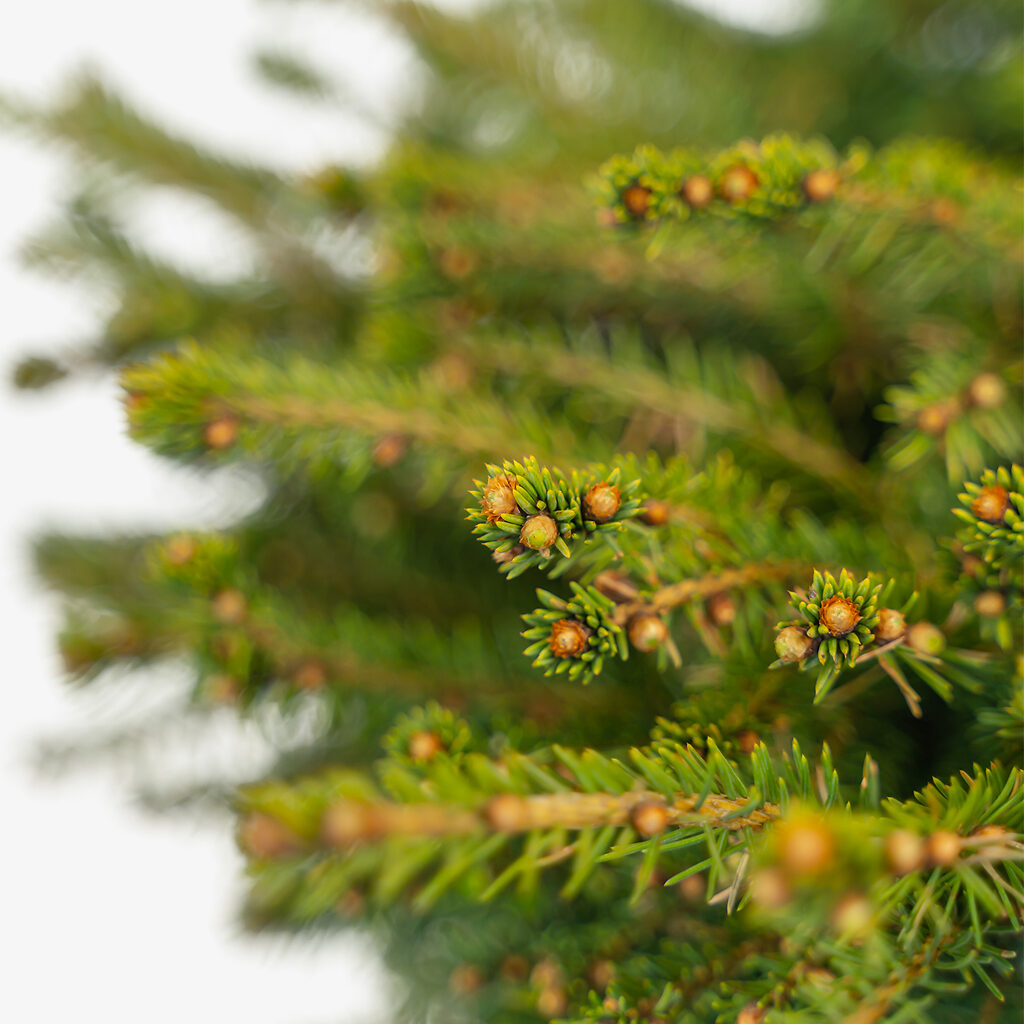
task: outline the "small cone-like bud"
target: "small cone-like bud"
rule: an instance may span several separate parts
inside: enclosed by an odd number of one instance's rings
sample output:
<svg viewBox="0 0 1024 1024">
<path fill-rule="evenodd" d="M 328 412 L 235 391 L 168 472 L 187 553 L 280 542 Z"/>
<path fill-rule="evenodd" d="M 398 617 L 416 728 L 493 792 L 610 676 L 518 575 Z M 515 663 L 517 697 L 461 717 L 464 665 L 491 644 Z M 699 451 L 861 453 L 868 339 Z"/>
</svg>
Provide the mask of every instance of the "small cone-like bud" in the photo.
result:
<svg viewBox="0 0 1024 1024">
<path fill-rule="evenodd" d="M 480 504 L 488 522 L 493 524 L 506 514 L 516 514 L 519 510 L 513 492 L 516 483 L 515 478 L 509 475 L 500 475 L 490 478 L 484 488 Z"/>
<path fill-rule="evenodd" d="M 716 625 L 723 626 L 730 625 L 736 618 L 736 605 L 730 594 L 720 593 L 712 596 L 708 602 L 708 612 L 712 620 Z"/>
<path fill-rule="evenodd" d="M 228 415 L 213 420 L 206 424 L 203 433 L 204 440 L 208 447 L 214 449 L 224 449 L 234 444 L 238 436 L 239 430 L 239 424 L 236 417 Z"/>
<path fill-rule="evenodd" d="M 822 603 L 819 615 L 819 623 L 825 627 L 833 637 L 844 637 L 854 629 L 860 620 L 861 616 L 860 611 L 855 602 L 840 595 L 835 595 Z"/>
<path fill-rule="evenodd" d="M 982 618 L 997 618 L 1002 615 L 1006 608 L 1006 601 L 1003 594 L 995 590 L 986 590 L 979 594 L 975 599 L 973 604 L 975 612 Z"/>
<path fill-rule="evenodd" d="M 537 1000 L 537 1011 L 543 1017 L 548 1019 L 562 1016 L 568 1008 L 568 996 L 564 989 L 559 987 L 550 987 L 542 990 Z"/>
<path fill-rule="evenodd" d="M 957 861 L 963 844 L 960 836 L 948 830 L 939 830 L 927 838 L 927 847 L 928 859 L 932 865 L 940 867 L 950 867 Z"/>
<path fill-rule="evenodd" d="M 603 482 L 592 485 L 588 490 L 583 499 L 583 512 L 586 517 L 598 523 L 604 523 L 610 521 L 618 511 L 621 505 L 621 493 L 619 487 Z"/>
<path fill-rule="evenodd" d="M 449 978 L 449 988 L 453 994 L 464 997 L 474 994 L 483 986 L 485 979 L 479 968 L 470 964 L 462 964 L 454 969 Z"/>
<path fill-rule="evenodd" d="M 517 544 L 508 550 L 501 552 L 492 552 L 492 557 L 495 563 L 502 564 L 513 561 L 515 557 L 522 553 L 525 549 L 522 545 Z"/>
<path fill-rule="evenodd" d="M 961 571 L 963 574 L 973 578 L 979 578 L 985 569 L 985 562 L 977 556 L 972 554 L 968 554 L 963 557 L 961 564 Z"/>
<path fill-rule="evenodd" d="M 737 734 L 736 740 L 737 744 L 742 752 L 748 754 L 752 753 L 760 741 L 759 736 L 752 730 L 746 729 Z"/>
<path fill-rule="evenodd" d="M 839 174 L 834 170 L 830 169 L 819 169 L 810 172 L 805 178 L 803 184 L 804 193 L 810 202 L 823 202 L 832 198 L 839 186 L 840 182 Z"/>
<path fill-rule="evenodd" d="M 974 379 L 968 387 L 968 400 L 976 407 L 989 409 L 1001 406 L 1005 400 L 1006 394 L 1006 387 L 1002 379 L 994 373 L 983 373 Z"/>
<path fill-rule="evenodd" d="M 517 832 L 527 830 L 531 824 L 531 818 L 528 804 L 524 798 L 518 795 L 510 793 L 495 795 L 484 807 L 484 816 L 490 826 L 494 831 L 505 832 Z"/>
<path fill-rule="evenodd" d="M 327 681 L 327 674 L 325 668 L 318 660 L 307 660 L 299 665 L 293 675 L 293 681 L 298 688 L 309 691 L 317 690 L 323 687 Z"/>
<path fill-rule="evenodd" d="M 775 651 L 781 661 L 791 663 L 803 660 L 810 652 L 813 646 L 813 640 L 807 636 L 805 631 L 797 626 L 789 626 L 782 629 L 775 638 Z"/>
<path fill-rule="evenodd" d="M 1006 489 L 997 485 L 982 488 L 973 500 L 971 506 L 972 513 L 979 519 L 994 524 L 1003 522 L 1007 510 L 1009 506 L 1009 497 Z"/>
<path fill-rule="evenodd" d="M 667 625 L 661 617 L 657 615 L 644 613 L 634 616 L 629 623 L 627 632 L 630 643 L 637 649 L 644 652 L 651 652 L 662 646 L 668 638 L 669 632 Z"/>
<path fill-rule="evenodd" d="M 408 441 L 402 435 L 388 434 L 377 440 L 372 449 L 372 457 L 375 464 L 382 468 L 389 468 L 398 463 L 408 449 Z"/>
<path fill-rule="evenodd" d="M 592 631 L 575 619 L 564 619 L 556 621 L 553 625 L 549 640 L 549 647 L 554 657 L 565 658 L 577 657 L 587 650 Z"/>
<path fill-rule="evenodd" d="M 247 603 L 245 597 L 238 589 L 228 588 L 218 592 L 212 600 L 212 611 L 215 618 L 219 621 L 226 624 L 239 624 L 244 620 L 247 609 Z"/>
<path fill-rule="evenodd" d="M 886 837 L 884 844 L 885 857 L 890 869 L 894 874 L 902 876 L 921 869 L 926 861 L 925 841 L 916 833 L 903 829 L 896 829 Z"/>
<path fill-rule="evenodd" d="M 678 883 L 678 890 L 681 897 L 685 902 L 692 903 L 704 903 L 706 883 L 701 874 L 691 874 Z"/>
<path fill-rule="evenodd" d="M 854 939 L 864 939 L 870 932 L 874 922 L 874 910 L 867 898 L 862 893 L 849 893 L 838 902 L 831 915 L 830 922 L 833 928 L 839 935 Z"/>
<path fill-rule="evenodd" d="M 697 209 L 707 206 L 713 198 L 713 187 L 711 181 L 704 175 L 693 175 L 684 182 L 680 190 L 681 196 L 690 207 Z"/>
<path fill-rule="evenodd" d="M 723 198 L 732 203 L 745 201 L 752 194 L 759 184 L 757 176 L 751 168 L 740 164 L 726 170 L 719 181 L 718 189 Z"/>
<path fill-rule="evenodd" d="M 777 909 L 788 903 L 792 895 L 786 878 L 783 872 L 776 868 L 764 868 L 753 873 L 750 880 L 751 894 L 755 902 L 760 906 L 769 910 Z"/>
<path fill-rule="evenodd" d="M 833 865 L 836 845 L 834 836 L 826 821 L 819 817 L 810 815 L 802 815 L 798 818 L 782 822 L 775 828 L 782 868 L 788 873 L 796 876 L 819 875 L 825 872 Z"/>
<path fill-rule="evenodd" d="M 756 1002 L 750 1002 L 741 1009 L 736 1019 L 736 1024 L 763 1024 L 766 1016 L 767 1010 L 758 1006 Z"/>
<path fill-rule="evenodd" d="M 669 519 L 670 509 L 668 504 L 658 499 L 648 499 L 641 504 L 642 511 L 639 517 L 646 524 L 652 526 L 661 526 L 666 524 Z"/>
<path fill-rule="evenodd" d="M 239 844 L 248 855 L 257 859 L 275 859 L 295 855 L 303 849 L 302 839 L 278 819 L 262 812 L 251 812 L 241 822 L 238 833 Z"/>
<path fill-rule="evenodd" d="M 615 966 L 613 961 L 606 959 L 596 961 L 590 965 L 588 972 L 588 979 L 595 990 L 605 990 L 614 978 L 615 974 Z"/>
<path fill-rule="evenodd" d="M 520 540 L 525 546 L 534 550 L 543 551 L 548 549 L 554 544 L 558 537 L 558 525 L 553 518 L 545 514 L 539 514 L 530 517 L 525 521 L 520 533 Z"/>
<path fill-rule="evenodd" d="M 456 280 L 466 277 L 476 269 L 478 260 L 475 254 L 462 246 L 454 245 L 443 250 L 438 260 L 438 264 L 443 274 L 449 279 Z"/>
<path fill-rule="evenodd" d="M 651 801 L 640 804 L 633 808 L 630 819 L 633 827 L 641 837 L 647 838 L 663 831 L 669 826 L 671 817 L 669 810 L 664 804 Z"/>
<path fill-rule="evenodd" d="M 501 977 L 505 980 L 511 982 L 522 982 L 528 978 L 530 970 L 529 962 L 524 956 L 517 954 L 511 954 L 502 961 L 499 969 Z"/>
<path fill-rule="evenodd" d="M 408 753 L 414 760 L 425 761 L 430 760 L 445 749 L 443 742 L 435 732 L 429 731 L 418 731 L 410 736 L 408 742 Z"/>
<path fill-rule="evenodd" d="M 198 550 L 198 543 L 193 536 L 186 534 L 178 534 L 168 539 L 164 551 L 164 556 L 169 564 L 176 566 L 182 566 L 191 562 Z"/>
<path fill-rule="evenodd" d="M 647 211 L 650 203 L 651 190 L 641 185 L 633 184 L 624 189 L 621 196 L 623 204 L 629 214 L 635 218 L 642 218 Z"/>
<path fill-rule="evenodd" d="M 876 639 L 882 642 L 888 642 L 902 637 L 906 631 L 906 621 L 902 613 L 897 610 L 888 608 L 881 608 L 878 613 L 879 620 L 873 631 Z"/>
<path fill-rule="evenodd" d="M 920 410 L 917 417 L 917 426 L 923 432 L 932 436 L 938 436 L 944 433 L 952 419 L 955 411 L 953 406 L 948 403 L 936 403 Z"/>
<path fill-rule="evenodd" d="M 918 622 L 911 625 L 906 631 L 906 642 L 909 647 L 920 652 L 933 655 L 938 655 L 945 649 L 946 643 L 945 636 L 939 628 L 929 622 Z"/>
<path fill-rule="evenodd" d="M 556 962 L 548 957 L 539 961 L 532 970 L 530 976 L 530 983 L 541 988 L 557 987 L 563 984 L 564 980 L 563 972 Z"/>
</svg>

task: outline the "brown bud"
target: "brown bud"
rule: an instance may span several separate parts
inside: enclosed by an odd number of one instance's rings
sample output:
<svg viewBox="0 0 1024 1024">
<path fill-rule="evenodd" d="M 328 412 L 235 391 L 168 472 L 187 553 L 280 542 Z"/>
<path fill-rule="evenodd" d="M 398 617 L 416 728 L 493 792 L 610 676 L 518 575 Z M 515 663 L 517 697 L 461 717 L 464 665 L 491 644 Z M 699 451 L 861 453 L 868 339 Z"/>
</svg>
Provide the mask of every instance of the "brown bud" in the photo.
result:
<svg viewBox="0 0 1024 1024">
<path fill-rule="evenodd" d="M 644 652 L 651 652 L 663 645 L 669 636 L 669 630 L 663 619 L 659 615 L 643 613 L 634 616 L 629 622 L 627 630 L 629 641 L 637 649 Z"/>
<path fill-rule="evenodd" d="M 212 599 L 212 614 L 219 621 L 226 624 L 239 624 L 244 620 L 247 609 L 247 603 L 245 597 L 239 590 L 232 588 L 227 588 L 218 592 Z"/>
<path fill-rule="evenodd" d="M 223 449 L 233 445 L 239 435 L 239 424 L 237 418 L 231 415 L 227 415 L 214 419 L 205 425 L 203 433 L 204 441 L 209 448 L 216 449 Z"/>
<path fill-rule="evenodd" d="M 745 165 L 733 165 L 725 171 L 719 181 L 718 188 L 720 195 L 729 202 L 733 203 L 745 200 L 752 194 L 759 184 L 758 177 L 752 169 Z"/>
<path fill-rule="evenodd" d="M 742 752 L 749 754 L 753 752 L 760 740 L 759 736 L 754 731 L 747 729 L 738 733 L 736 738 L 737 744 Z"/>
<path fill-rule="evenodd" d="M 664 525 L 668 522 L 670 513 L 669 505 L 663 501 L 656 499 L 648 499 L 641 504 L 642 511 L 639 517 L 646 524 L 652 526 L 660 526 Z"/>
<path fill-rule="evenodd" d="M 670 814 L 668 808 L 662 803 L 648 801 L 637 805 L 632 810 L 630 818 L 632 826 L 642 838 L 647 838 L 665 830 L 670 823 Z"/>
<path fill-rule="evenodd" d="M 556 621 L 553 625 L 549 640 L 549 647 L 554 657 L 565 658 L 577 657 L 586 651 L 592 631 L 576 619 L 563 619 Z"/>
<path fill-rule="evenodd" d="M 938 655 L 945 649 L 946 641 L 942 631 L 933 624 L 926 622 L 917 622 L 908 627 L 906 634 L 906 642 L 909 647 L 922 653 L 933 655 Z"/>
<path fill-rule="evenodd" d="M 932 865 L 940 867 L 950 867 L 957 861 L 963 844 L 960 836 L 948 830 L 939 830 L 928 837 L 926 845 L 929 860 Z"/>
<path fill-rule="evenodd" d="M 896 609 L 883 608 L 878 610 L 878 622 L 873 631 L 876 639 L 882 642 L 888 642 L 902 637 L 906 631 L 906 623 L 904 615 Z"/>
<path fill-rule="evenodd" d="M 1003 522 L 1009 503 L 1009 497 L 1006 489 L 1001 486 L 996 485 L 982 488 L 971 503 L 971 512 L 979 519 L 994 524 Z"/>
<path fill-rule="evenodd" d="M 839 186 L 840 182 L 839 174 L 833 169 L 818 169 L 808 173 L 803 182 L 803 189 L 806 196 L 811 202 L 823 202 L 832 198 Z"/>
<path fill-rule="evenodd" d="M 534 550 L 544 551 L 550 548 L 558 538 L 559 533 L 556 521 L 551 517 L 545 514 L 539 514 L 530 517 L 525 521 L 520 533 L 520 540 L 525 546 Z"/>
<path fill-rule="evenodd" d="M 783 872 L 776 868 L 764 868 L 753 872 L 750 882 L 752 899 L 760 906 L 769 910 L 779 909 L 791 900 L 791 893 L 789 885 Z"/>
<path fill-rule="evenodd" d="M 951 421 L 956 411 L 954 405 L 948 402 L 944 402 L 927 406 L 921 409 L 917 416 L 917 426 L 924 433 L 934 436 L 943 434 Z"/>
<path fill-rule="evenodd" d="M 429 731 L 419 731 L 412 734 L 409 738 L 407 747 L 409 756 L 415 760 L 428 761 L 445 749 L 443 742 L 435 732 Z"/>
<path fill-rule="evenodd" d="M 488 522 L 493 524 L 506 514 L 514 514 L 519 512 L 514 493 L 516 478 L 510 475 L 499 475 L 490 478 L 484 488 L 480 504 Z"/>
<path fill-rule="evenodd" d="M 239 844 L 248 855 L 256 859 L 277 859 L 295 855 L 303 849 L 303 842 L 291 829 L 278 819 L 262 812 L 250 812 L 240 823 L 238 833 Z"/>
<path fill-rule="evenodd" d="M 449 978 L 449 989 L 455 995 L 464 997 L 474 994 L 483 986 L 485 978 L 479 968 L 470 964 L 463 964 L 456 967 L 452 972 Z"/>
<path fill-rule="evenodd" d="M 618 511 L 621 505 L 621 493 L 619 487 L 603 482 L 590 486 L 583 499 L 583 512 L 586 517 L 598 523 L 604 523 L 610 521 Z"/>
<path fill-rule="evenodd" d="M 516 832 L 528 830 L 532 823 L 529 807 L 524 797 L 510 793 L 504 793 L 491 798 L 484 807 L 484 816 L 490 826 L 494 831 L 503 832 Z"/>
<path fill-rule="evenodd" d="M 647 211 L 650 203 L 651 190 L 638 184 L 633 184 L 624 189 L 621 196 L 622 202 L 628 213 L 635 218 L 642 218 Z"/>
<path fill-rule="evenodd" d="M 614 977 L 615 973 L 615 966 L 612 960 L 602 959 L 593 962 L 590 966 L 588 972 L 588 978 L 593 988 L 599 990 L 603 990 L 610 984 Z"/>
<path fill-rule="evenodd" d="M 321 832 L 324 843 L 328 846 L 336 848 L 345 848 L 353 843 L 366 838 L 372 833 L 373 823 L 373 812 L 370 806 L 356 801 L 348 800 L 341 800 L 328 808 L 324 814 L 321 826 Z"/>
<path fill-rule="evenodd" d="M 1004 595 L 996 590 L 986 590 L 977 595 L 973 603 L 975 612 L 982 618 L 997 618 L 1003 614 L 1006 608 L 1006 601 Z"/>
<path fill-rule="evenodd" d="M 985 570 L 985 562 L 977 556 L 972 554 L 965 554 L 961 563 L 961 571 L 963 574 L 973 578 L 978 578 Z"/>
<path fill-rule="evenodd" d="M 756 1002 L 750 1002 L 741 1009 L 736 1019 L 736 1024 L 762 1024 L 766 1016 L 767 1010 L 758 1006 Z"/>
<path fill-rule="evenodd" d="M 713 187 L 711 182 L 705 175 L 693 175 L 685 180 L 680 190 L 681 196 L 690 207 L 697 209 L 707 206 L 713 198 Z"/>
<path fill-rule="evenodd" d="M 531 984 L 541 988 L 557 987 L 563 984 L 564 980 L 563 972 L 557 963 L 548 957 L 539 961 L 534 967 L 530 975 Z"/>
<path fill-rule="evenodd" d="M 568 1007 L 568 997 L 566 991 L 559 987 L 550 987 L 542 990 L 537 999 L 537 1011 L 542 1017 L 549 1018 L 559 1017 L 565 1014 Z"/>
<path fill-rule="evenodd" d="M 724 593 L 719 593 L 712 596 L 708 602 L 708 612 L 712 621 L 719 626 L 729 626 L 736 618 L 736 605 L 731 595 Z"/>
<path fill-rule="evenodd" d="M 375 464 L 382 468 L 388 468 L 398 463 L 405 453 L 408 447 L 408 441 L 401 435 L 389 434 L 378 439 L 375 443 L 372 450 L 372 458 Z"/>
<path fill-rule="evenodd" d="M 803 660 L 810 652 L 813 645 L 813 641 L 800 626 L 789 626 L 782 629 L 776 637 L 775 642 L 776 653 L 781 661 L 791 663 Z"/>
<path fill-rule="evenodd" d="M 495 563 L 499 564 L 503 564 L 511 561 L 525 550 L 522 545 L 517 544 L 508 550 L 499 552 L 497 551 L 492 552 L 492 557 Z"/>
<path fill-rule="evenodd" d="M 819 615 L 819 623 L 825 627 L 833 637 L 844 637 L 854 629 L 860 620 L 861 616 L 860 611 L 854 601 L 840 595 L 835 595 L 822 603 Z"/>
<path fill-rule="evenodd" d="M 885 857 L 891 871 L 897 875 L 905 875 L 921 869 L 924 865 L 926 852 L 924 840 L 916 833 L 903 829 L 897 829 L 887 835 L 884 844 Z"/>
<path fill-rule="evenodd" d="M 169 564 L 176 566 L 182 566 L 191 562 L 198 550 L 198 543 L 195 538 L 187 534 L 178 534 L 168 539 L 164 551 L 164 556 Z"/>
<path fill-rule="evenodd" d="M 521 982 L 526 980 L 530 972 L 529 962 L 524 956 L 517 954 L 511 954 L 504 959 L 500 966 L 500 974 L 503 979 L 510 982 Z"/>
<path fill-rule="evenodd" d="M 633 601 L 639 593 L 637 586 L 625 574 L 610 570 L 605 570 L 597 575 L 593 581 L 593 586 L 604 596 L 618 603 Z"/>
<path fill-rule="evenodd" d="M 775 830 L 778 843 L 781 865 L 788 874 L 801 876 L 822 874 L 833 865 L 835 850 L 835 838 L 826 821 L 818 816 L 804 814 L 797 818 L 782 821 Z"/>
<path fill-rule="evenodd" d="M 293 673 L 294 684 L 300 689 L 310 691 L 320 689 L 327 683 L 327 673 L 322 663 L 313 659 L 302 662 Z"/>
<path fill-rule="evenodd" d="M 972 381 L 968 388 L 967 396 L 970 403 L 976 407 L 989 409 L 1001 406 L 1005 400 L 1006 394 L 1006 387 L 1001 377 L 993 373 L 982 373 Z"/>
<path fill-rule="evenodd" d="M 685 902 L 692 903 L 703 902 L 705 897 L 706 884 L 703 878 L 700 874 L 692 874 L 681 880 L 678 884 L 678 888 L 680 895 Z"/>
<path fill-rule="evenodd" d="M 862 893 L 848 893 L 840 899 L 834 908 L 830 917 L 830 923 L 833 929 L 842 936 L 854 939 L 863 939 L 870 933 L 874 920 L 874 910 L 868 899 Z"/>
<path fill-rule="evenodd" d="M 444 249 L 439 256 L 438 265 L 443 274 L 450 279 L 456 280 L 466 277 L 476 269 L 478 260 L 475 254 L 462 246 L 454 245 Z"/>
</svg>

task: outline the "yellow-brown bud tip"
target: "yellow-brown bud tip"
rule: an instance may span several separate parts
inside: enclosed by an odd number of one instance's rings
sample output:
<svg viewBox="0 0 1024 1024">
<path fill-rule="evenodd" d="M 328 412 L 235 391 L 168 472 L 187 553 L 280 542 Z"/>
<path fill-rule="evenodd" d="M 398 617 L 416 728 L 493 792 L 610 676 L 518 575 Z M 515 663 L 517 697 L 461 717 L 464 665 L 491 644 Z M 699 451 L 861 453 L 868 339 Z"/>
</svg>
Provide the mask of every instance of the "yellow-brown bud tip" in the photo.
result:
<svg viewBox="0 0 1024 1024">
<path fill-rule="evenodd" d="M 480 503 L 483 511 L 489 523 L 496 523 L 504 514 L 516 514 L 519 510 L 514 496 L 515 478 L 508 475 L 499 475 L 489 479 L 484 489 Z"/>
<path fill-rule="evenodd" d="M 897 610 L 888 608 L 881 608 L 878 613 L 878 622 L 873 631 L 876 639 L 882 642 L 888 642 L 898 639 L 906 633 L 906 621 L 902 613 Z"/>
<path fill-rule="evenodd" d="M 994 524 L 1003 522 L 1009 503 L 1008 492 L 1002 486 L 994 485 L 982 489 L 973 500 L 971 506 L 972 513 L 979 519 Z"/>
<path fill-rule="evenodd" d="M 827 823 L 823 819 L 811 816 L 802 816 L 798 819 L 781 822 L 776 828 L 781 866 L 790 875 L 804 876 L 822 874 L 832 866 L 836 847 L 835 838 Z"/>
<path fill-rule="evenodd" d="M 633 184 L 624 189 L 621 196 L 623 204 L 629 214 L 636 218 L 642 218 L 647 211 L 650 203 L 651 190 L 641 185 Z"/>
<path fill-rule="evenodd" d="M 684 182 L 680 190 L 681 196 L 688 205 L 693 208 L 702 208 L 709 204 L 713 197 L 713 187 L 711 181 L 704 175 L 693 175 Z"/>
<path fill-rule="evenodd" d="M 619 510 L 621 503 L 621 493 L 619 487 L 601 482 L 591 486 L 586 493 L 583 500 L 583 510 L 585 517 L 599 523 L 609 522 Z"/>
<path fill-rule="evenodd" d="M 758 177 L 752 169 L 744 165 L 735 165 L 725 171 L 719 181 L 718 189 L 722 197 L 729 202 L 739 202 L 749 198 L 759 184 Z"/>
<path fill-rule="evenodd" d="M 586 651 L 592 631 L 576 619 L 562 619 L 554 623 L 552 629 L 549 640 L 549 647 L 554 657 L 565 658 L 577 657 Z"/>
<path fill-rule="evenodd" d="M 668 827 L 671 818 L 668 808 L 663 804 L 651 801 L 640 804 L 633 808 L 630 818 L 633 827 L 641 837 L 647 838 L 663 831 Z"/>
<path fill-rule="evenodd" d="M 236 417 L 228 415 L 213 420 L 206 424 L 203 433 L 204 441 L 209 448 L 216 449 L 224 449 L 234 444 L 238 436 L 239 430 L 239 424 Z"/>
<path fill-rule="evenodd" d="M 948 830 L 939 830 L 928 837 L 926 845 L 928 858 L 932 865 L 940 867 L 950 867 L 957 861 L 963 844 L 960 836 Z"/>
<path fill-rule="evenodd" d="M 824 626 L 833 637 L 844 637 L 854 629 L 860 620 L 861 616 L 859 608 L 853 601 L 840 595 L 835 595 L 822 603 L 819 615 L 819 623 Z"/>
<path fill-rule="evenodd" d="M 884 844 L 885 857 L 891 871 L 897 875 L 905 875 L 921 869 L 925 865 L 926 853 L 924 840 L 916 833 L 903 829 L 896 829 L 886 837 Z"/>
<path fill-rule="evenodd" d="M 631 644 L 637 649 L 644 652 L 651 652 L 663 645 L 668 638 L 669 632 L 667 625 L 659 615 L 645 613 L 634 616 L 628 624 L 628 637 Z"/>
<path fill-rule="evenodd" d="M 997 618 L 1002 615 L 1006 608 L 1006 600 L 1003 594 L 996 590 L 986 590 L 977 595 L 973 604 L 975 612 L 982 618 Z"/>
<path fill-rule="evenodd" d="M 558 537 L 558 527 L 556 521 L 550 516 L 542 514 L 529 517 L 524 523 L 520 533 L 520 540 L 525 546 L 535 550 L 543 551 L 548 549 L 554 544 Z"/>
<path fill-rule="evenodd" d="M 411 758 L 420 761 L 428 761 L 444 750 L 444 745 L 441 739 L 434 731 L 417 731 L 410 736 L 408 742 L 408 753 Z"/>
<path fill-rule="evenodd" d="M 810 172 L 805 178 L 803 184 L 804 193 L 810 202 L 823 202 L 832 198 L 839 187 L 840 181 L 839 174 L 833 169 L 819 169 Z"/>
</svg>

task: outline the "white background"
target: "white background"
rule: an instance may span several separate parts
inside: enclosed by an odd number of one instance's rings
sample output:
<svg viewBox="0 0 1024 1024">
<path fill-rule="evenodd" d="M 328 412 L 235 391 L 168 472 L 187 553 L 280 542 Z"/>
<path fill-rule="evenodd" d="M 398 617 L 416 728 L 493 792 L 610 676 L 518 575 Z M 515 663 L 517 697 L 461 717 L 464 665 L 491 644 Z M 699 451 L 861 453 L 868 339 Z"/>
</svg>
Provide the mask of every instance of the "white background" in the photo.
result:
<svg viewBox="0 0 1024 1024">
<path fill-rule="evenodd" d="M 0 1021 L 34 1022 L 315 1024 L 387 1021 L 393 990 L 366 936 L 316 941 L 238 935 L 233 916 L 239 898 L 241 862 L 224 823 L 149 816 L 130 803 L 129 762 L 104 770 L 78 768 L 56 779 L 39 777 L 32 754 L 40 739 L 103 731 L 172 699 L 188 680 L 166 672 L 147 689 L 126 682 L 98 695 L 65 687 L 52 641 L 59 623 L 58 604 L 32 580 L 25 539 L 36 531 L 58 527 L 76 532 L 218 525 L 259 498 L 245 480 L 226 476 L 200 478 L 160 462 L 125 438 L 114 383 L 107 378 L 79 379 L 37 395 L 13 392 L 6 382 L 20 355 L 65 349 L 88 338 L 106 299 L 101 292 L 29 275 L 14 258 L 18 244 L 53 218 L 76 170 L 65 154 L 0 131 L 0 591 L 0 637 L 4 649 L 0 738 Z M 33 0 L 8 11 L 0 38 L 0 91 L 35 101 L 55 98 L 69 74 L 88 65 L 145 111 L 173 129 L 234 156 L 247 156 L 285 169 L 307 169 L 326 159 L 372 161 L 387 143 L 384 128 L 294 103 L 256 83 L 249 56 L 257 44 L 296 44 L 382 116 L 416 90 L 419 74 L 406 47 L 371 17 L 336 5 L 297 6 L 247 0 L 180 0 L 170 5 L 129 0 Z M 245 238 L 198 203 L 165 194 L 135 210 L 140 234 L 163 255 L 216 275 L 245 264 Z M 215 721 L 217 762 L 241 779 L 258 774 L 270 755 L 258 734 L 231 727 Z M 807 2 L 694 2 L 759 27 L 801 22 Z M 171 743 L 150 750 L 150 761 L 182 759 Z M 186 742 L 180 775 L 199 772 Z"/>
</svg>

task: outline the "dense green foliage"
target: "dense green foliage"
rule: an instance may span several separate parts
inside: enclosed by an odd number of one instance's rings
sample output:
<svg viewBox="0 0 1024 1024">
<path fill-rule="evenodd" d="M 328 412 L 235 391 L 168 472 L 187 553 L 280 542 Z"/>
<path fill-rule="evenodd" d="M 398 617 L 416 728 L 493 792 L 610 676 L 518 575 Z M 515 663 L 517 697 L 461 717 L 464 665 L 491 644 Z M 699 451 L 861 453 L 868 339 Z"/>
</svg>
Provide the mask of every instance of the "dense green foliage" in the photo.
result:
<svg viewBox="0 0 1024 1024">
<path fill-rule="evenodd" d="M 119 685 L 114 666 L 185 660 L 196 677 L 187 722 L 228 709 L 266 726 L 281 751 L 273 776 L 238 789 L 216 776 L 187 792 L 149 792 L 152 802 L 231 808 L 252 881 L 243 919 L 253 928 L 326 929 L 371 925 L 406 984 L 397 1012 L 405 1021 L 775 1022 L 1015 1020 L 1022 1004 L 1011 972 L 1022 929 L 1024 500 L 1021 337 L 1020 16 L 1016 4 L 829 0 L 805 30 L 776 39 L 725 28 L 667 0 L 507 0 L 462 18 L 392 0 L 371 7 L 416 48 L 426 92 L 399 117 L 388 156 L 368 172 L 330 166 L 297 178 L 240 163 L 169 135 L 93 80 L 53 110 L 6 100 L 0 111 L 12 125 L 64 143 L 91 169 L 63 220 L 28 243 L 27 257 L 49 271 L 97 274 L 115 289 L 118 304 L 91 345 L 23 363 L 18 381 L 38 388 L 87 367 L 118 367 L 131 435 L 161 455 L 205 470 L 239 463 L 260 477 L 266 494 L 258 510 L 219 534 L 39 539 L 38 568 L 69 600 L 61 644 L 70 678 L 96 688 Z M 118 197 L 159 185 L 206 197 L 248 233 L 254 269 L 236 281 L 209 282 L 153 259 L 119 219 Z M 301 102 L 344 105 L 343 89 L 296 53 L 261 53 L 258 70 Z"/>
</svg>

